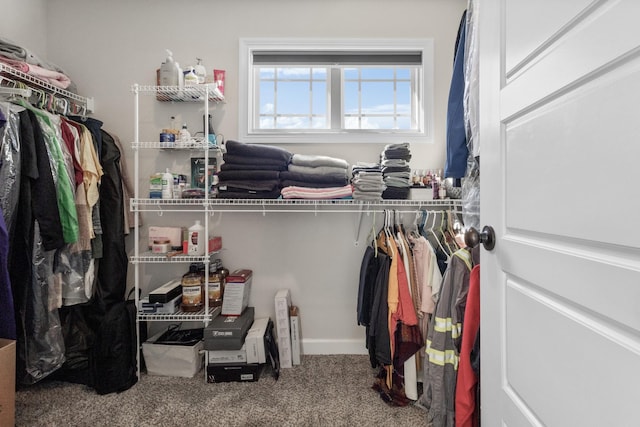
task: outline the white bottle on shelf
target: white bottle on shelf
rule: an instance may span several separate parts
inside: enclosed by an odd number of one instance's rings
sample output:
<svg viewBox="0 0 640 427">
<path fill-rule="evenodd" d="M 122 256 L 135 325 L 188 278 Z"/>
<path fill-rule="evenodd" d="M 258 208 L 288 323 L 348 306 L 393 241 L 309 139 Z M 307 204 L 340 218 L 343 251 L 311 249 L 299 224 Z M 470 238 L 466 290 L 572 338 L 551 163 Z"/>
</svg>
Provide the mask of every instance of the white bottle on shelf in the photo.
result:
<svg viewBox="0 0 640 427">
<path fill-rule="evenodd" d="M 187 250 L 189 256 L 203 256 L 205 253 L 205 248 L 206 236 L 204 236 L 204 228 L 201 224 L 200 220 L 196 220 L 194 225 L 189 227 L 188 240 L 188 252 Z"/>
<path fill-rule="evenodd" d="M 168 55 L 166 60 L 161 64 L 160 71 L 160 86 L 179 86 L 179 82 L 181 71 L 177 62 L 174 61 L 171 51 L 167 49 L 166 51 Z"/>
<path fill-rule="evenodd" d="M 162 199 L 173 199 L 173 174 L 167 168 L 165 172 L 162 176 Z"/>
</svg>

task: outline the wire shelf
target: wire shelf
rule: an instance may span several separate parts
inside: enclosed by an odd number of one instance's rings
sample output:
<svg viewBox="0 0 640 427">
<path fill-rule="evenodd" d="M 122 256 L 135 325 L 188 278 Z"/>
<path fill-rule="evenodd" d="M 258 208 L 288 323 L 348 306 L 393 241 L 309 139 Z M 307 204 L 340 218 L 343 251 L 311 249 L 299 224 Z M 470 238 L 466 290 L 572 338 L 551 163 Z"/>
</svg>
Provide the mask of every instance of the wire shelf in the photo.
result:
<svg viewBox="0 0 640 427">
<path fill-rule="evenodd" d="M 144 94 L 155 94 L 157 100 L 164 102 L 202 102 L 208 97 L 209 102 L 225 102 L 224 96 L 216 86 L 215 84 L 201 84 L 197 85 L 179 87 L 173 86 L 132 85 L 132 91 Z"/>
<path fill-rule="evenodd" d="M 210 307 L 207 313 L 204 309 L 196 312 L 185 312 L 179 309 L 176 313 L 170 314 L 159 314 L 138 312 L 138 319 L 141 321 L 198 321 L 202 322 L 207 321 L 211 321 L 214 317 L 218 315 L 221 310 L 221 307 Z"/>
<path fill-rule="evenodd" d="M 133 149 L 158 149 L 170 151 L 187 150 L 191 150 L 202 151 L 208 148 L 209 150 L 214 151 L 219 150 L 218 146 L 213 146 L 206 141 L 203 137 L 192 137 L 190 141 L 186 142 L 177 141 L 171 142 L 143 141 L 130 143 Z"/>
<path fill-rule="evenodd" d="M 200 262 L 201 263 L 209 263 L 212 255 L 219 253 L 219 251 L 211 252 L 207 255 L 201 256 L 184 255 L 182 252 L 174 255 L 160 254 L 154 254 L 150 252 L 145 252 L 135 256 L 131 256 L 129 260 L 132 264 L 141 263 L 192 263 Z"/>
<path fill-rule="evenodd" d="M 13 68 L 3 63 L 0 63 L 0 75 L 7 76 L 16 81 L 24 83 L 32 88 L 39 89 L 57 96 L 65 98 L 80 107 L 84 108 L 86 113 L 94 112 L 94 99 L 81 96 L 53 85 L 43 80 Z"/>
</svg>

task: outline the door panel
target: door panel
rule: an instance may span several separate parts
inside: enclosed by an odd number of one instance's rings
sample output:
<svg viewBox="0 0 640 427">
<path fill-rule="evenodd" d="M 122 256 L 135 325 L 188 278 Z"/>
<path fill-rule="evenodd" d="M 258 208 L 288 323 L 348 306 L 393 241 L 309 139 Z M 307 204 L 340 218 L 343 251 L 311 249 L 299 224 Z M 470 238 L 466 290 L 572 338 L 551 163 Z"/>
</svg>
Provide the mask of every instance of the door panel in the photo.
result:
<svg viewBox="0 0 640 427">
<path fill-rule="evenodd" d="M 555 1 L 551 4 L 547 1 L 536 1 L 524 2 L 515 7 L 506 6 L 506 31 L 509 36 L 506 41 L 506 69 L 511 70 L 521 64 L 528 56 L 532 56 L 535 50 L 553 40 L 555 35 L 561 32 L 562 28 L 567 26 L 575 16 L 592 4 L 593 0 L 582 0 L 580 1 Z"/>
<path fill-rule="evenodd" d="M 629 230 L 628 215 L 617 215 L 606 206 L 624 199 L 630 212 L 640 211 L 640 198 L 633 196 L 633 187 L 625 184 L 618 177 L 618 171 L 625 171 L 630 179 L 627 183 L 640 182 L 640 143 L 633 143 L 640 135 L 640 122 L 637 108 L 616 109 L 616 105 L 634 105 L 640 92 L 640 59 L 635 59 L 613 72 L 580 86 L 547 104 L 540 105 L 517 119 L 505 121 L 506 133 L 507 200 L 506 213 L 506 227 L 633 247 L 640 241 L 640 229 Z M 557 208 L 563 209 L 562 213 L 554 214 Z M 541 215 L 528 215 L 537 210 Z"/>
<path fill-rule="evenodd" d="M 636 24 L 640 11 L 640 3 L 635 0 L 539 2 L 527 0 L 483 0 L 479 7 L 480 94 L 479 139 L 482 146 L 482 182 L 481 223 L 494 226 L 496 233 L 496 249 L 481 252 L 482 423 L 491 426 L 638 426 L 635 409 L 640 395 L 637 390 L 640 378 L 640 229 L 635 225 L 640 214 L 640 102 L 640 33 Z M 558 15 L 542 21 L 557 5 Z"/>
<path fill-rule="evenodd" d="M 507 281 L 506 298 L 506 314 L 507 318 L 505 342 L 507 363 L 506 370 L 507 387 L 513 390 L 512 396 L 517 396 L 543 424 L 563 426 L 619 426 L 624 424 L 611 424 L 611 413 L 601 405 L 612 400 L 611 392 L 615 391 L 616 408 L 622 412 L 615 415 L 617 419 L 628 420 L 626 425 L 637 423 L 636 416 L 638 370 L 631 367 L 637 366 L 638 346 L 627 347 L 629 340 L 615 330 L 609 328 L 593 315 L 587 314 L 569 302 L 564 302 L 538 291 L 529 284 L 511 279 Z M 536 328 L 531 328 L 531 322 L 536 322 Z M 616 349 L 612 355 L 608 349 Z M 568 420 L 569 424 L 557 420 Z"/>
</svg>

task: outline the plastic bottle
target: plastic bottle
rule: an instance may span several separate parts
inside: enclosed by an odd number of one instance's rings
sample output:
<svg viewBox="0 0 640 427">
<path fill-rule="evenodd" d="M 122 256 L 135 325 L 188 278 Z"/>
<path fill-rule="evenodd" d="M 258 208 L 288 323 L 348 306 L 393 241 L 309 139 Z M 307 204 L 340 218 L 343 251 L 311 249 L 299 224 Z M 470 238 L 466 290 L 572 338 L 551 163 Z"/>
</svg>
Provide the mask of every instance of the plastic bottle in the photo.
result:
<svg viewBox="0 0 640 427">
<path fill-rule="evenodd" d="M 198 219 L 193 226 L 189 227 L 188 242 L 188 256 L 203 256 L 205 253 L 205 248 L 206 236 L 204 236 L 204 228 Z"/>
<path fill-rule="evenodd" d="M 195 67 L 194 66 L 195 72 L 196 76 L 197 75 L 199 84 L 204 84 L 206 79 L 206 69 L 202 62 L 201 58 L 195 58 L 197 59 L 197 63 Z"/>
<path fill-rule="evenodd" d="M 174 182 L 173 175 L 167 167 L 165 172 L 162 176 L 162 199 L 173 199 L 173 186 Z"/>
<path fill-rule="evenodd" d="M 198 272 L 197 266 L 192 264 L 190 267 L 189 272 L 183 275 L 181 282 L 182 288 L 182 298 L 181 309 L 186 312 L 192 312 L 201 310 L 203 308 L 205 295 L 204 290 L 204 286 L 202 282 L 201 276 Z"/>
<path fill-rule="evenodd" d="M 194 67 L 189 67 L 189 71 L 184 74 L 184 85 L 187 86 L 194 86 L 198 84 L 198 77 L 195 72 Z"/>
<path fill-rule="evenodd" d="M 179 86 L 179 78 L 180 74 L 182 74 L 178 63 L 174 61 L 171 51 L 167 49 L 166 51 L 168 55 L 166 60 L 162 64 L 160 68 L 160 86 Z"/>
<path fill-rule="evenodd" d="M 187 124 L 185 123 L 184 123 L 181 130 L 179 132 L 179 139 L 178 137 L 181 146 L 185 146 L 191 139 L 191 135 L 187 128 Z"/>
</svg>

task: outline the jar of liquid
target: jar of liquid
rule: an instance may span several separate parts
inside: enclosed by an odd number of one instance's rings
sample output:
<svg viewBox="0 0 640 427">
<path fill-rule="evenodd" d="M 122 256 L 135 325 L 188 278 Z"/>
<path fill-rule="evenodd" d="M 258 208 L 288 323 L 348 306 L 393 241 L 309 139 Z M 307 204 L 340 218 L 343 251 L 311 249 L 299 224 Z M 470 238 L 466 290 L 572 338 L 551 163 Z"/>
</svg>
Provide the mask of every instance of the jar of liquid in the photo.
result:
<svg viewBox="0 0 640 427">
<path fill-rule="evenodd" d="M 182 300 L 181 309 L 185 312 L 194 312 L 202 310 L 204 305 L 204 286 L 201 275 L 196 271 L 193 270 L 183 276 L 181 281 L 182 289 Z"/>
<path fill-rule="evenodd" d="M 208 291 L 209 307 L 216 307 L 222 305 L 224 289 L 224 280 L 219 272 L 210 272 L 209 275 Z"/>
</svg>

